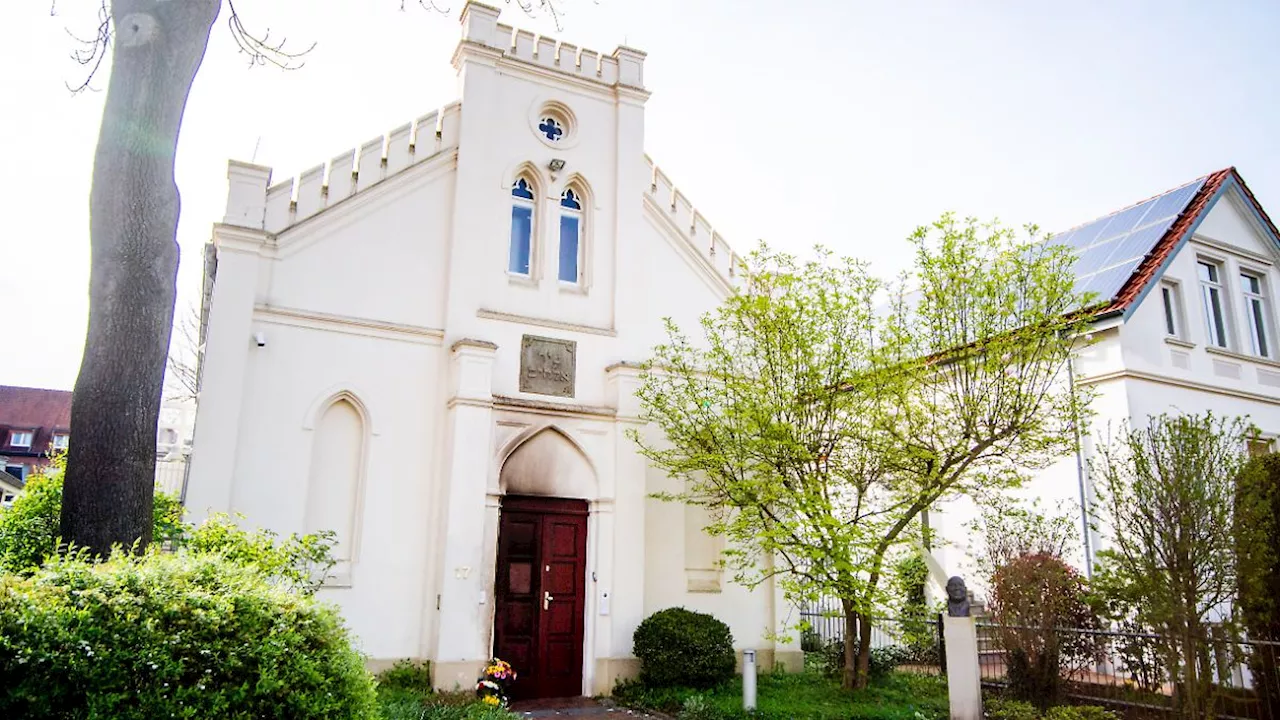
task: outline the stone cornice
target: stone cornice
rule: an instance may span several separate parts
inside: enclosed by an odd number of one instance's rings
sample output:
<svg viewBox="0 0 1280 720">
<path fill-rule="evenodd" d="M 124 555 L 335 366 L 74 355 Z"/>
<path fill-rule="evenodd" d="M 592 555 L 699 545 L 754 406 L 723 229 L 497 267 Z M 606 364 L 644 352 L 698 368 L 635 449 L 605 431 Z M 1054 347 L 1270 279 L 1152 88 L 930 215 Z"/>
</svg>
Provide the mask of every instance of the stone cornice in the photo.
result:
<svg viewBox="0 0 1280 720">
<path fill-rule="evenodd" d="M 441 345 L 445 331 L 438 329 L 314 311 L 259 304 L 254 307 L 254 318 L 263 322 L 303 328 L 424 344 Z"/>
</svg>

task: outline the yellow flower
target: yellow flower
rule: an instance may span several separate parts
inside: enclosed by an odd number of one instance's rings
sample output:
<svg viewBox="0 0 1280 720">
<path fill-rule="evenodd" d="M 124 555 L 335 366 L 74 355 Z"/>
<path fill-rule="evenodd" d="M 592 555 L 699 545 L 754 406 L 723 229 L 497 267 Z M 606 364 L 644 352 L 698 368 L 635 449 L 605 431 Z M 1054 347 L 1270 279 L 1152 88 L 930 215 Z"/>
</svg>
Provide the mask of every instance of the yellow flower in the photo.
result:
<svg viewBox="0 0 1280 720">
<path fill-rule="evenodd" d="M 496 706 L 500 704 L 500 700 L 497 696 L 493 695 L 487 695 L 482 698 L 482 702 L 489 705 Z"/>
</svg>

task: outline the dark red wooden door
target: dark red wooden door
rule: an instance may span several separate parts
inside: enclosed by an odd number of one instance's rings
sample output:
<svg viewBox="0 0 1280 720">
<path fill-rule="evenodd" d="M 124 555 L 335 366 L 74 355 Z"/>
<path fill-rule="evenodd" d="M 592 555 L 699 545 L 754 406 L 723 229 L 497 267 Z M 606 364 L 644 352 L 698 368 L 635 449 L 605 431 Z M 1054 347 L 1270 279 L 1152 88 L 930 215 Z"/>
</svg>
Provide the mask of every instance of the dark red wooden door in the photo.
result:
<svg viewBox="0 0 1280 720">
<path fill-rule="evenodd" d="M 500 521 L 495 599 L 495 655 L 511 663 L 520 677 L 512 687 L 513 698 L 523 699 L 578 696 L 582 693 L 587 507 L 585 501 L 508 496 L 503 501 Z"/>
</svg>

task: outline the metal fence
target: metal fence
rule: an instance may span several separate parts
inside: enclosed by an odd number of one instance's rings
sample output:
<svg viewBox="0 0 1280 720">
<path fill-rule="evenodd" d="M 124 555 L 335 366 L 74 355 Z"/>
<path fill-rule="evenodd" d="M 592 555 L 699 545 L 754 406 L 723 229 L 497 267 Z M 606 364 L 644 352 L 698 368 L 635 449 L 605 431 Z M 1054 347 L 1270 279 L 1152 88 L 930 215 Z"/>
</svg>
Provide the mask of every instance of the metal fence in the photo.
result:
<svg viewBox="0 0 1280 720">
<path fill-rule="evenodd" d="M 185 456 L 179 456 L 172 459 L 157 459 L 155 480 L 157 488 L 167 493 L 177 495 L 181 492 L 187 462 Z"/>
<path fill-rule="evenodd" d="M 946 672 L 941 617 L 885 617 L 871 618 L 870 645 L 875 662 L 905 671 L 937 674 Z M 809 652 L 819 651 L 824 647 L 844 642 L 845 620 L 843 609 L 837 599 L 825 598 L 815 602 L 805 603 L 800 606 L 800 615 L 806 628 L 802 634 L 802 648 Z M 859 618 L 856 628 L 860 631 L 863 619 Z"/>
<path fill-rule="evenodd" d="M 1215 717 L 1230 720 L 1280 720 L 1280 642 L 1240 639 L 1219 635 L 1196 644 L 1190 651 L 1208 697 L 1206 706 L 1188 708 L 1185 673 L 1181 661 L 1185 647 L 1176 645 L 1179 661 L 1173 669 L 1167 659 L 1169 644 L 1163 636 L 1142 632 L 1065 628 L 1049 629 L 979 622 L 977 626 L 980 675 L 984 691 L 997 692 L 1017 689 L 1022 696 L 1045 697 L 1056 695 L 1067 701 L 1108 706 L 1131 718 Z"/>
</svg>

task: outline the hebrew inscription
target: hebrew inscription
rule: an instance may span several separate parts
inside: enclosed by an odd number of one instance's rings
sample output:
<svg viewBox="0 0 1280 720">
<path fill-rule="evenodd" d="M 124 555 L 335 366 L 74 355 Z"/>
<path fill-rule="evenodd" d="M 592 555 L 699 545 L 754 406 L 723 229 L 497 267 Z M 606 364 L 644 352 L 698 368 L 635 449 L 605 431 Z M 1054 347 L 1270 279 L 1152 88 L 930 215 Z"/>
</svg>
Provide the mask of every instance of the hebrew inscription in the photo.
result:
<svg viewBox="0 0 1280 720">
<path fill-rule="evenodd" d="M 567 340 L 524 335 L 522 339 L 519 390 L 524 392 L 564 397 L 574 397 L 576 376 L 576 342 Z"/>
</svg>

